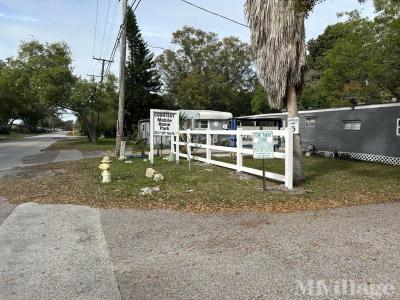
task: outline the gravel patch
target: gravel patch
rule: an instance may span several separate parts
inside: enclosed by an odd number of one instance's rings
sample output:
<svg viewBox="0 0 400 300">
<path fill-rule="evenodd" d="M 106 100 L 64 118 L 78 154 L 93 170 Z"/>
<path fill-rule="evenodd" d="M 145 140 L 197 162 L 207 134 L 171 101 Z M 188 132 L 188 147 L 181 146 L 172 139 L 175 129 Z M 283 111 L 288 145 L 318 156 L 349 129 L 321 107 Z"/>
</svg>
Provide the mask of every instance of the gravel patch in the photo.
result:
<svg viewBox="0 0 400 300">
<path fill-rule="evenodd" d="M 195 214 L 162 210 L 143 211 L 135 210 L 102 210 L 101 215 L 103 230 L 108 243 L 123 298 L 128 299 L 311 299 L 310 295 L 302 293 L 301 285 L 307 285 L 308 281 L 322 281 L 329 287 L 343 281 L 369 285 L 390 284 L 395 289 L 383 299 L 400 299 L 399 273 L 400 267 L 400 203 L 393 203 L 313 212 L 294 213 L 285 215 L 252 213 L 219 214 Z M 314 299 L 367 299 L 369 295 L 336 295 L 332 289 L 326 296 Z"/>
</svg>

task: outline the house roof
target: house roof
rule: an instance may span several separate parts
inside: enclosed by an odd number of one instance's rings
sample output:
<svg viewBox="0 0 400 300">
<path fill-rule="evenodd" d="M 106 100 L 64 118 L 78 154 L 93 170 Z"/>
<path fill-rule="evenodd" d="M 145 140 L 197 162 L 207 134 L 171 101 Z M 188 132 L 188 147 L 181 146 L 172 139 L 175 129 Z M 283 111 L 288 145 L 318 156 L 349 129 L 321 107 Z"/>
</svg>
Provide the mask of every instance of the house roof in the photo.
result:
<svg viewBox="0 0 400 300">
<path fill-rule="evenodd" d="M 233 117 L 232 113 L 228 112 L 217 111 L 207 110 L 182 110 L 184 109 L 180 110 L 179 111 L 187 115 L 187 117 L 191 119 L 208 120 L 225 120 L 230 119 Z"/>
<path fill-rule="evenodd" d="M 400 102 L 394 102 L 396 103 L 378 104 L 366 105 L 351 107 L 329 108 L 325 109 L 311 110 L 307 110 L 299 111 L 299 114 L 305 115 L 313 113 L 326 112 L 342 111 L 353 110 L 374 109 L 379 108 L 396 107 L 400 107 Z M 237 119 L 253 120 L 262 119 L 272 119 L 281 118 L 288 115 L 287 111 L 283 113 L 276 113 L 264 114 L 254 115 L 239 117 Z"/>
</svg>

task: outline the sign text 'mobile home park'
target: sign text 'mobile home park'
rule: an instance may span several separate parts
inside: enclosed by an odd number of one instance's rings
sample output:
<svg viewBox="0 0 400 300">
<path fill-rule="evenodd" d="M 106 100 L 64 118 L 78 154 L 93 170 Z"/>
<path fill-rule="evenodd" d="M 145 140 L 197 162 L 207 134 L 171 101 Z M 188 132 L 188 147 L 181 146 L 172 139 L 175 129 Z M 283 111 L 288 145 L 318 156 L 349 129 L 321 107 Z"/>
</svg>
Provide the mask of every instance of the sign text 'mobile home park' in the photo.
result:
<svg viewBox="0 0 400 300">
<path fill-rule="evenodd" d="M 176 134 L 177 130 L 178 130 L 177 125 L 177 120 L 179 117 L 177 112 L 163 111 L 153 111 L 153 115 L 151 116 L 153 119 L 153 125 L 154 123 L 153 131 L 154 135 L 166 135 L 168 136 Z"/>
<path fill-rule="evenodd" d="M 150 144 L 149 159 L 153 165 L 154 161 L 154 136 L 171 136 L 171 137 L 179 134 L 179 111 L 174 111 L 160 110 L 150 109 Z"/>
</svg>

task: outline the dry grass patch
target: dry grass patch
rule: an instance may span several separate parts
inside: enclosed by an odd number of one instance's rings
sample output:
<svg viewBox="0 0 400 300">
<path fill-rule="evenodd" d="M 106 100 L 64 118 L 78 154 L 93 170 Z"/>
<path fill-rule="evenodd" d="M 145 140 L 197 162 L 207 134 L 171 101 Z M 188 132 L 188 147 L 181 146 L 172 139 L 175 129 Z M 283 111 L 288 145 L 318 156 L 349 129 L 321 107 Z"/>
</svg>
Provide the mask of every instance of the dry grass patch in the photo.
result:
<svg viewBox="0 0 400 300">
<path fill-rule="evenodd" d="M 305 159 L 305 170 L 307 179 L 302 186 L 293 192 L 289 192 L 277 188 L 277 184 L 269 182 L 269 189 L 265 193 L 261 189 L 261 178 L 252 177 L 241 180 L 230 170 L 214 166 L 193 163 L 191 172 L 188 172 L 187 162 L 182 159 L 179 165 L 160 159 L 156 160 L 154 168 L 165 176 L 165 181 L 157 183 L 144 176 L 146 168 L 150 165 L 142 160 L 135 160 L 131 165 L 114 161 L 112 165 L 112 183 L 104 185 L 100 182 L 99 159 L 93 159 L 76 162 L 61 163 L 25 168 L 16 176 L 0 179 L 0 195 L 15 203 L 33 201 L 43 203 L 67 203 L 87 205 L 98 207 L 166 208 L 199 211 L 225 211 L 248 210 L 286 212 L 331 208 L 362 204 L 390 202 L 400 200 L 400 167 L 313 157 Z M 140 196 L 140 188 L 160 186 L 162 191 L 151 196 Z M 281 170 L 283 160 L 268 161 L 268 169 L 275 172 Z M 246 165 L 261 168 L 261 162 L 246 158 Z"/>
</svg>

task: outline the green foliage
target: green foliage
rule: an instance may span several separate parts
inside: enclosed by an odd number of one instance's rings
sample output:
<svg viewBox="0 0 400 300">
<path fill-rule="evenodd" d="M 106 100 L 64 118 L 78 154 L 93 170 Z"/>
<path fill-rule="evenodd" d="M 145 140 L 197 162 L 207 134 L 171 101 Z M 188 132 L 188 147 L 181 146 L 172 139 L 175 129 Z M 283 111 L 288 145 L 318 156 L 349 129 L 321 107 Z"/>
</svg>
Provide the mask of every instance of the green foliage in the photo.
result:
<svg viewBox="0 0 400 300">
<path fill-rule="evenodd" d="M 42 44 L 36 40 L 32 40 L 27 42 L 22 42 L 19 48 L 18 56 L 15 58 L 8 58 L 6 61 L 1 63 L 0 74 L 0 127 L 9 126 L 16 119 L 22 119 L 29 130 L 35 130 L 39 122 L 50 116 L 58 115 L 55 100 L 61 101 L 69 97 L 71 86 L 74 81 L 71 65 L 71 56 L 69 48 L 64 42 L 58 43 L 50 43 Z"/>
<path fill-rule="evenodd" d="M 127 18 L 127 39 L 128 57 L 126 67 L 126 96 L 125 101 L 126 105 L 126 122 L 128 131 L 131 132 L 140 119 L 149 118 L 149 111 L 153 108 L 165 108 L 165 105 L 162 101 L 162 97 L 158 94 L 160 90 L 161 85 L 158 72 L 155 67 L 153 59 L 153 55 L 149 50 L 146 43 L 143 39 L 134 14 L 129 8 Z"/>
<path fill-rule="evenodd" d="M 251 99 L 251 113 L 254 114 L 260 114 L 267 113 L 269 110 L 267 104 L 266 106 L 267 100 L 267 94 L 265 90 L 260 83 L 257 82 L 255 90 Z"/>
<path fill-rule="evenodd" d="M 308 85 L 305 89 L 301 99 L 301 106 L 306 107 L 327 107 L 348 105 L 353 102 L 360 103 L 379 103 L 389 101 L 393 98 L 400 99 L 400 2 L 391 0 L 374 1 L 377 13 L 374 19 L 361 18 L 357 11 L 344 14 L 348 19 L 344 22 L 328 27 L 322 36 L 309 42 L 308 47 L 309 52 L 308 59 L 309 64 Z"/>
<path fill-rule="evenodd" d="M 65 101 L 59 104 L 62 107 L 68 109 L 74 112 L 77 117 L 79 122 L 83 125 L 83 132 L 87 135 L 91 142 L 97 142 L 97 140 L 99 133 L 107 134 L 107 136 L 112 135 L 115 125 L 116 105 L 118 97 L 116 90 L 116 80 L 115 76 L 111 75 L 107 77 L 104 85 L 89 82 L 85 80 L 78 78 L 72 88 L 71 96 Z"/>
<path fill-rule="evenodd" d="M 250 104 L 252 93 L 254 89 L 255 73 L 253 59 L 249 45 L 242 42 L 236 37 L 229 37 L 219 40 L 217 34 L 186 26 L 184 28 L 173 33 L 172 43 L 176 46 L 177 50 L 167 50 L 157 58 L 157 63 L 161 73 L 164 91 L 164 97 L 169 104 L 178 108 L 193 109 L 208 109 L 229 111 L 236 115 L 246 114 L 250 113 Z"/>
</svg>

